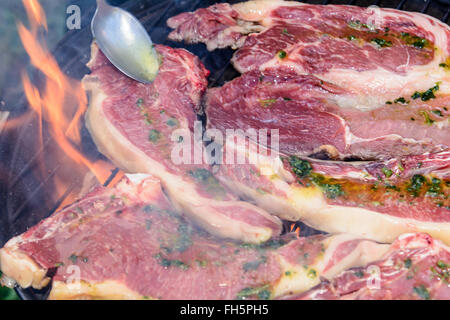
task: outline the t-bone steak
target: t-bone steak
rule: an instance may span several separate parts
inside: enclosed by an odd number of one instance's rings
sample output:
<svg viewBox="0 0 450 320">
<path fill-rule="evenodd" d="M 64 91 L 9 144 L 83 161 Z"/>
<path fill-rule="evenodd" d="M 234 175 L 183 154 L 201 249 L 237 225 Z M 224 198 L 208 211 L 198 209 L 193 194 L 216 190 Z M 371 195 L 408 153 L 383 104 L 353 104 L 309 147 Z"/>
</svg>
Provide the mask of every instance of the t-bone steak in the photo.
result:
<svg viewBox="0 0 450 320">
<path fill-rule="evenodd" d="M 344 98 L 348 93 L 339 87 L 323 81 L 312 75 L 299 75 L 291 70 L 282 67 L 256 71 L 251 71 L 227 83 L 222 87 L 208 90 L 205 106 L 209 129 L 218 129 L 225 133 L 229 129 L 240 129 L 244 130 L 257 129 L 278 130 L 280 151 L 287 154 L 298 155 L 309 155 L 325 151 L 332 158 L 342 158 L 355 157 L 361 159 L 379 159 L 441 151 L 447 149 L 450 143 L 450 133 L 448 122 L 450 102 L 448 96 L 417 102 L 412 99 L 409 104 L 395 103 L 378 108 L 369 112 L 353 108 L 341 108 L 338 104 L 339 99 Z"/>
<path fill-rule="evenodd" d="M 433 299 L 450 300 L 450 287 L 449 283 L 450 271 L 450 248 L 442 243 L 424 234 L 404 234 L 394 242 L 389 250 L 381 260 L 370 264 L 364 267 L 345 271 L 336 276 L 332 281 L 326 282 L 308 292 L 297 297 L 299 299 L 329 300 L 333 299 L 352 300 L 409 300 L 416 299 L 428 300 Z"/>
<path fill-rule="evenodd" d="M 382 242 L 393 242 L 398 235 L 411 232 L 426 232 L 449 245 L 450 241 L 450 159 L 448 151 L 439 153 L 373 162 L 350 162 L 326 161 L 279 154 L 272 150 L 267 150 L 248 139 L 245 146 L 237 139 L 228 139 L 223 150 L 224 156 L 233 155 L 244 158 L 239 165 L 227 164 L 227 161 L 220 165 L 216 177 L 231 188 L 243 198 L 250 200 L 280 218 L 293 221 L 301 220 L 313 228 L 332 233 L 349 233 Z"/>
<path fill-rule="evenodd" d="M 406 98 L 416 92 L 423 92 L 441 80 L 441 94 L 450 94 L 447 59 L 450 55 L 450 29 L 447 25 L 432 17 L 418 13 L 372 7 L 366 8 L 342 5 L 311 5 L 293 1 L 269 0 L 267 1 L 251 1 L 234 4 L 217 4 L 205 9 L 200 9 L 192 13 L 183 13 L 168 20 L 168 25 L 175 29 L 170 35 L 170 39 L 206 43 L 210 50 L 227 46 L 239 47 L 233 58 L 233 63 L 237 70 L 243 73 L 253 70 L 264 70 L 271 67 L 284 66 L 293 70 L 300 74 L 312 74 L 323 80 L 345 88 L 354 94 L 353 101 L 348 97 L 344 105 L 372 108 L 402 96 Z"/>
<path fill-rule="evenodd" d="M 92 72 L 83 79 L 83 85 L 88 92 L 90 100 L 86 118 L 86 124 L 94 141 L 101 152 L 127 173 L 149 173 L 159 178 L 162 182 L 164 189 L 178 208 L 210 232 L 221 236 L 251 242 L 264 241 L 281 232 L 281 221 L 263 210 L 249 203 L 241 201 L 214 177 L 202 159 L 202 142 L 195 143 L 193 133 L 196 117 L 195 110 L 199 108 L 200 100 L 207 87 L 207 77 L 209 73 L 195 56 L 183 49 L 175 49 L 157 44 L 156 49 L 162 62 L 157 76 L 153 83 L 145 85 L 132 80 L 117 70 L 98 49 L 94 44 L 89 65 Z M 192 161 L 174 163 L 173 151 L 183 144 L 191 151 Z M 199 155 L 200 161 L 193 160 Z"/>
<path fill-rule="evenodd" d="M 209 48 L 222 47 L 234 39 L 234 45 L 240 47 L 233 59 L 234 65 L 243 75 L 220 88 L 209 89 L 205 106 L 209 127 L 220 129 L 279 129 L 281 152 L 296 155 L 309 155 L 326 150 L 331 158 L 385 159 L 445 150 L 449 147 L 450 135 L 448 118 L 450 105 L 450 81 L 448 69 L 450 65 L 450 32 L 448 26 L 428 16 L 389 9 L 367 9 L 350 6 L 322 6 L 280 1 L 250 1 L 234 5 L 220 4 L 191 13 L 184 13 L 168 20 L 168 25 L 176 29 L 170 34 L 172 39 L 207 43 Z M 249 28 L 249 22 L 254 23 L 253 29 Z M 263 29 L 258 34 L 256 25 Z"/>
<path fill-rule="evenodd" d="M 128 175 L 113 188 L 97 187 L 78 201 L 51 216 L 21 235 L 10 240 L 0 251 L 0 264 L 2 273 L 23 287 L 31 286 L 38 289 L 46 286 L 54 275 L 49 299 L 268 299 L 302 293 L 320 284 L 321 279 L 331 279 L 344 270 L 355 267 L 361 267 L 378 260 L 388 251 L 390 245 L 380 244 L 351 235 L 317 236 L 298 238 L 294 232 L 258 245 L 219 239 L 198 228 L 188 220 L 180 216 L 162 190 L 159 180 L 147 175 Z"/>
</svg>

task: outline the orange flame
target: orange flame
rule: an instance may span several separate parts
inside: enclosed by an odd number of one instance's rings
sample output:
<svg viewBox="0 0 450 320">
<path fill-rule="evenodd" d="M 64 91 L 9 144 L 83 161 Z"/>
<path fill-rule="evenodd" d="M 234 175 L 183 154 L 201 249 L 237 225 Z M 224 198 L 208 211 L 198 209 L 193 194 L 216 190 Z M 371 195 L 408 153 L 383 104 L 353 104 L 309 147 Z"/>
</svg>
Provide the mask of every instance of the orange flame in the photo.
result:
<svg viewBox="0 0 450 320">
<path fill-rule="evenodd" d="M 104 183 L 111 174 L 112 165 L 103 161 L 92 162 L 83 155 L 77 148 L 81 143 L 81 136 L 80 132 L 81 124 L 80 120 L 87 107 L 87 98 L 80 81 L 72 80 L 62 72 L 56 60 L 50 53 L 44 41 L 39 39 L 43 29 L 47 31 L 47 23 L 44 11 L 37 0 L 22 0 L 30 22 L 30 30 L 21 23 L 17 24 L 19 35 L 24 47 L 30 58 L 32 65 L 42 72 L 45 77 L 43 89 L 39 89 L 33 85 L 28 75 L 24 71 L 22 78 L 25 94 L 30 106 L 31 110 L 37 114 L 40 123 L 39 132 L 39 144 L 43 143 L 42 130 L 44 121 L 48 125 L 50 135 L 61 150 L 77 164 L 83 168 L 88 168 L 95 176 L 100 183 Z M 55 179 L 56 188 L 62 191 L 64 187 L 59 179 Z"/>
<path fill-rule="evenodd" d="M 300 235 L 300 227 L 298 226 L 295 228 L 295 224 L 294 222 L 293 224 L 291 224 L 290 228 L 290 232 L 295 232 L 299 238 Z M 294 227 L 295 229 L 294 231 Z"/>
</svg>

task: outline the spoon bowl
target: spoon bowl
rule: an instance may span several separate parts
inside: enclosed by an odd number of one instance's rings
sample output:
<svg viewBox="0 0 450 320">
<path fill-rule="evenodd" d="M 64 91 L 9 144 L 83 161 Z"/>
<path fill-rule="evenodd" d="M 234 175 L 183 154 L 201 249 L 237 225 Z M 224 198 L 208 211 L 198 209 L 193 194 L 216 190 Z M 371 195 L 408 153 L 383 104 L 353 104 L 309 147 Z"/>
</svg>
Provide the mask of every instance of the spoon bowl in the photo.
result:
<svg viewBox="0 0 450 320">
<path fill-rule="evenodd" d="M 97 0 L 97 8 L 91 26 L 93 36 L 101 50 L 114 66 L 128 76 L 142 83 L 151 83 L 155 78 L 158 72 L 159 66 L 159 59 L 150 37 L 145 29 L 139 21 L 133 15 L 122 9 L 108 5 L 105 0 Z"/>
</svg>

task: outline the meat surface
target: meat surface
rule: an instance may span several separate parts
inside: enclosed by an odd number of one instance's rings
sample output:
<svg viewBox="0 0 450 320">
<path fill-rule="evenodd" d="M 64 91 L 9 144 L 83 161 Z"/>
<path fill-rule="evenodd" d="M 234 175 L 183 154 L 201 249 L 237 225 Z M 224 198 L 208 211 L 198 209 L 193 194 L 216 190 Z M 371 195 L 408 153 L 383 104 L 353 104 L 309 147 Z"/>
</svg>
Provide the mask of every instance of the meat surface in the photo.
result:
<svg viewBox="0 0 450 320">
<path fill-rule="evenodd" d="M 269 0 L 267 1 L 248 1 L 233 5 L 223 4 L 217 5 L 191 13 L 184 13 L 168 20 L 168 25 L 175 30 L 168 36 L 172 39 L 207 43 L 209 49 L 231 45 L 239 48 L 233 58 L 234 67 L 242 73 L 282 66 L 294 70 L 299 74 L 310 74 L 346 89 L 351 93 L 346 100 L 341 101 L 341 107 L 352 107 L 362 109 L 371 109 L 384 106 L 386 101 L 393 101 L 400 97 L 409 98 L 416 92 L 424 92 L 440 81 L 440 95 L 450 94 L 449 75 L 447 65 L 450 54 L 450 30 L 447 25 L 427 15 L 390 9 L 368 8 L 340 5 L 311 5 L 293 1 Z M 259 26 L 262 31 L 254 31 Z"/>
<path fill-rule="evenodd" d="M 450 158 L 448 152 L 444 152 L 375 162 L 349 162 L 325 161 L 279 154 L 272 150 L 267 150 L 247 139 L 245 147 L 236 140 L 227 140 L 222 153 L 244 158 L 243 164 L 230 164 L 225 160 L 219 167 L 216 177 L 244 198 L 250 200 L 280 218 L 293 221 L 301 220 L 313 228 L 332 233 L 350 233 L 381 242 L 391 242 L 402 233 L 417 232 L 425 232 L 446 243 L 450 244 L 450 204 L 449 195 L 450 185 L 449 178 Z"/>
<path fill-rule="evenodd" d="M 300 299 L 324 299 L 381 300 L 400 300 L 422 299 L 426 300 L 433 299 L 450 300 L 450 294 L 449 278 L 450 272 L 450 248 L 441 242 L 423 234 L 408 234 L 400 236 L 381 260 L 364 267 L 345 271 L 341 273 L 330 282 L 326 282 L 308 292 L 296 297 Z"/>
<path fill-rule="evenodd" d="M 169 35 L 172 39 L 206 43 L 209 49 L 231 45 L 239 48 L 233 58 L 234 67 L 244 75 L 222 87 L 209 90 L 206 106 L 209 127 L 221 130 L 242 128 L 265 129 L 278 129 L 280 134 L 280 152 L 307 156 L 326 149 L 329 156 L 341 159 L 356 158 L 365 160 L 380 159 L 442 151 L 449 147 L 450 133 L 448 118 L 450 105 L 450 79 L 447 65 L 450 54 L 450 30 L 448 26 L 426 15 L 395 10 L 336 5 L 311 5 L 290 1 L 270 0 L 244 2 L 233 5 L 219 4 L 190 13 L 184 13 L 168 20 L 168 25 L 175 30 Z"/>
<path fill-rule="evenodd" d="M 49 299 L 268 299 L 302 293 L 321 283 L 321 279 L 331 279 L 345 269 L 362 266 L 381 258 L 390 247 L 350 235 L 318 236 L 299 238 L 294 234 L 288 234 L 259 245 L 235 242 L 219 239 L 205 232 L 178 214 L 162 190 L 159 180 L 147 175 L 128 175 L 113 188 L 97 187 L 78 201 L 51 216 L 21 235 L 10 240 L 0 251 L 0 266 L 3 273 L 23 287 L 42 288 L 50 282 L 50 274 L 54 274 Z"/>
<path fill-rule="evenodd" d="M 428 152 L 438 152 L 449 148 L 450 132 L 448 123 L 450 99 L 446 96 L 419 102 L 411 98 L 407 105 L 402 103 L 392 103 L 369 111 L 356 108 L 341 108 L 338 102 L 345 100 L 349 95 L 348 91 L 311 75 L 299 75 L 287 67 L 269 68 L 262 72 L 257 70 L 248 72 L 221 87 L 208 90 L 205 106 L 209 129 L 220 129 L 224 133 L 229 129 L 240 129 L 244 130 L 257 129 L 278 130 L 281 153 L 296 155 L 311 155 L 325 149 L 331 158 L 385 159 Z"/>
<path fill-rule="evenodd" d="M 194 132 L 196 115 L 194 110 L 198 110 L 201 97 L 206 89 L 208 72 L 197 58 L 183 49 L 175 49 L 158 45 L 156 49 L 162 60 L 158 75 L 153 83 L 145 85 L 132 80 L 114 68 L 94 44 L 89 66 L 92 72 L 83 79 L 83 84 L 89 95 L 89 106 L 86 116 L 86 124 L 97 146 L 101 152 L 127 173 L 151 173 L 162 181 L 165 190 L 177 207 L 204 228 L 216 235 L 255 243 L 264 241 L 281 232 L 281 222 L 263 210 L 249 203 L 241 201 L 213 176 L 208 165 L 202 159 L 202 141 L 197 141 Z M 182 146 L 188 151 L 181 155 L 175 152 Z M 192 158 L 185 162 L 178 160 L 187 156 Z"/>
</svg>

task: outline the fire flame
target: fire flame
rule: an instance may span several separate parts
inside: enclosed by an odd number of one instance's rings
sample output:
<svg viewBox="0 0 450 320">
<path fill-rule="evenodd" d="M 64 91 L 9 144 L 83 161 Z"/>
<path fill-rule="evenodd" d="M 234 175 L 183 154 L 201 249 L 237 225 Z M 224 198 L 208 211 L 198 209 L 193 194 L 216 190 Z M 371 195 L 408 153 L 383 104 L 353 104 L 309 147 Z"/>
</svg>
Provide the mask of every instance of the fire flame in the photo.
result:
<svg viewBox="0 0 450 320">
<path fill-rule="evenodd" d="M 81 119 L 87 107 L 87 98 L 81 82 L 67 77 L 61 70 L 57 62 L 48 49 L 46 43 L 42 38 L 42 32 L 48 30 L 45 12 L 37 0 L 22 0 L 29 20 L 29 30 L 20 21 L 17 25 L 20 38 L 33 66 L 44 74 L 44 84 L 43 89 L 34 86 L 27 72 L 22 72 L 22 79 L 25 94 L 31 109 L 39 118 L 39 143 L 43 146 L 43 127 L 45 123 L 53 140 L 65 154 L 71 158 L 77 165 L 76 170 L 80 171 L 88 169 L 92 172 L 100 183 L 105 183 L 114 168 L 111 164 L 101 161 L 92 162 L 83 155 L 78 149 L 81 145 Z M 54 181 L 61 194 L 67 190 L 67 185 Z"/>
<path fill-rule="evenodd" d="M 294 223 L 292 224 L 291 224 L 290 228 L 290 232 L 295 232 L 299 238 L 300 235 L 300 228 L 298 225 L 297 228 L 295 223 Z"/>
</svg>

